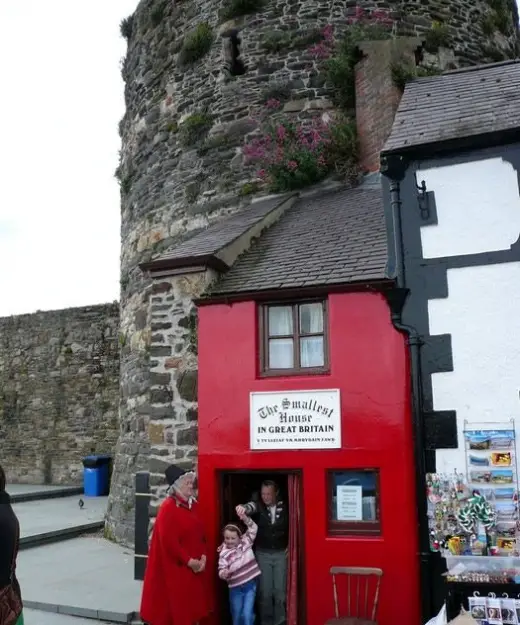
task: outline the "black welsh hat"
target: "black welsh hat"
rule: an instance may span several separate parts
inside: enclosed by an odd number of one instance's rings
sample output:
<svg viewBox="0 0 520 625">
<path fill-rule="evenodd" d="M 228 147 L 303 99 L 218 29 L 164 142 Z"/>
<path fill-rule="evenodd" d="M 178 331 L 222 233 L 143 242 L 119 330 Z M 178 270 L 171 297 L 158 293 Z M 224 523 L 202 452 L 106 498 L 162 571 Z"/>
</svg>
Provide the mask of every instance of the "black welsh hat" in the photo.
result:
<svg viewBox="0 0 520 625">
<path fill-rule="evenodd" d="M 171 486 L 183 475 L 187 472 L 176 465 L 170 465 L 165 471 L 165 475 L 168 485 Z"/>
</svg>

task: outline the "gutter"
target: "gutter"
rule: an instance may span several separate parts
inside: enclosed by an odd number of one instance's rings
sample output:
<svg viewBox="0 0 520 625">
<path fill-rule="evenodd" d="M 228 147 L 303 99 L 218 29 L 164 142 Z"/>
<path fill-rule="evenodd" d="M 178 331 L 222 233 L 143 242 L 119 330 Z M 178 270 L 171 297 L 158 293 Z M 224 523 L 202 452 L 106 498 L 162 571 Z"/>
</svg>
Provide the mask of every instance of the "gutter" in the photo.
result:
<svg viewBox="0 0 520 625">
<path fill-rule="evenodd" d="M 228 305 L 248 301 L 277 303 L 296 298 L 301 299 L 309 299 L 326 296 L 331 293 L 356 292 L 384 292 L 393 287 L 393 280 L 382 278 L 359 282 L 347 282 L 313 285 L 302 287 L 281 287 L 269 289 L 237 292 L 221 292 L 211 293 L 193 299 L 194 305 L 198 307 L 221 304 Z"/>
<path fill-rule="evenodd" d="M 386 295 L 391 311 L 391 319 L 395 328 L 406 336 L 410 354 L 411 395 L 414 456 L 415 456 L 417 517 L 419 533 L 418 547 L 421 609 L 422 622 L 426 623 L 431 618 L 433 609 L 431 594 L 432 582 L 431 565 L 432 555 L 430 547 L 426 494 L 426 442 L 423 413 L 421 358 L 421 348 L 423 341 L 415 328 L 402 323 L 402 311 L 410 292 L 406 285 L 404 250 L 402 236 L 400 183 L 404 177 L 406 166 L 404 159 L 399 156 L 389 156 L 381 158 L 381 172 L 390 180 L 390 203 L 394 240 L 396 289 Z"/>
<path fill-rule="evenodd" d="M 400 158 L 400 154 L 409 160 L 443 158 L 448 158 L 453 155 L 458 155 L 469 152 L 489 149 L 492 145 L 494 150 L 496 146 L 516 144 L 520 141 L 520 127 L 506 129 L 480 133 L 468 136 L 443 139 L 431 142 L 397 146 L 381 151 L 381 162 L 391 159 Z"/>
</svg>

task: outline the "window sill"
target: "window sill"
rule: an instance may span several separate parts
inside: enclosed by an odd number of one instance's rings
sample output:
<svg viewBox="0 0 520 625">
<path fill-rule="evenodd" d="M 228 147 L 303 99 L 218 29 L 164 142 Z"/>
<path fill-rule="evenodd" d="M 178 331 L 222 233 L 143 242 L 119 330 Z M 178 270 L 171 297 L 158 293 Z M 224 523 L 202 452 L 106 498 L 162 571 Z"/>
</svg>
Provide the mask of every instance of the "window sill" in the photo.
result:
<svg viewBox="0 0 520 625">
<path fill-rule="evenodd" d="M 370 544 L 379 543 L 383 543 L 384 539 L 382 534 L 376 534 L 372 535 L 368 534 L 333 534 L 327 533 L 326 538 L 325 536 L 326 541 L 330 541 L 331 543 L 335 544 L 341 541 L 349 542 L 358 541 L 366 542 Z"/>
<path fill-rule="evenodd" d="M 337 523 L 329 521 L 327 532 L 328 536 L 336 538 L 339 537 L 355 537 L 376 538 L 381 536 L 381 526 L 379 522 L 369 522 L 348 524 L 339 522 Z"/>
<path fill-rule="evenodd" d="M 309 368 L 305 369 L 296 370 L 288 369 L 261 371 L 259 375 L 260 378 L 287 377 L 298 377 L 323 376 L 330 375 L 330 368 Z"/>
</svg>

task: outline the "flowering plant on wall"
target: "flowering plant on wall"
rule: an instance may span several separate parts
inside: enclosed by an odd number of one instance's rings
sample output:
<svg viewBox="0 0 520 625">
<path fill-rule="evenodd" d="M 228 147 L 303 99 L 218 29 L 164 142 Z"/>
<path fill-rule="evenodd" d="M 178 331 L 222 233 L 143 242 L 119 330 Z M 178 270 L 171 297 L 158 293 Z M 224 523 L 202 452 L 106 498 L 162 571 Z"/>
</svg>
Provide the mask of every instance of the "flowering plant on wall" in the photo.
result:
<svg viewBox="0 0 520 625">
<path fill-rule="evenodd" d="M 281 192 L 302 188 L 321 181 L 334 169 L 344 176 L 353 175 L 356 170 L 357 152 L 357 138 L 354 124 L 351 120 L 343 119 L 326 122 L 319 116 L 310 120 L 294 122 L 266 119 L 262 125 L 262 133 L 243 147 L 243 152 L 246 163 L 254 163 L 259 166 L 258 177 L 265 181 L 270 191 Z M 279 101 L 269 100 L 266 107 L 272 111 L 280 106 Z"/>
<path fill-rule="evenodd" d="M 322 32 L 323 37 L 322 41 L 310 48 L 309 52 L 318 62 L 327 79 L 328 84 L 332 87 L 335 103 L 343 110 L 350 113 L 354 106 L 355 82 L 354 66 L 359 58 L 357 47 L 360 42 L 366 40 L 378 40 L 391 38 L 394 34 L 394 22 L 388 11 L 380 10 L 369 12 L 358 6 L 352 15 L 347 18 L 348 28 L 341 36 L 337 36 L 332 26 L 325 27 Z"/>
<path fill-rule="evenodd" d="M 322 180 L 330 169 L 327 159 L 327 148 L 330 142 L 330 134 L 328 126 L 320 118 L 315 118 L 308 126 L 304 127 L 300 124 L 295 124 L 284 121 L 266 124 L 263 134 L 244 146 L 244 154 L 247 163 L 255 162 L 261 167 L 257 175 L 266 181 L 271 191 L 281 192 L 301 188 Z"/>
<path fill-rule="evenodd" d="M 265 181 L 271 191 L 280 192 L 301 188 L 319 182 L 333 170 L 352 181 L 357 175 L 357 137 L 353 113 L 355 88 L 354 67 L 357 60 L 357 45 L 364 40 L 389 38 L 393 36 L 394 21 L 387 11 L 379 10 L 368 12 L 358 6 L 347 20 L 349 27 L 341 37 L 336 36 L 333 26 L 329 25 L 321 30 L 321 39 L 310 48 L 309 52 L 317 61 L 333 89 L 335 102 L 344 111 L 343 116 L 327 122 L 319 117 L 303 122 L 272 121 L 268 119 L 261 124 L 262 134 L 243 147 L 246 162 L 259 164 L 258 176 Z M 268 114 L 276 112 L 281 106 L 280 100 L 270 99 L 266 105 Z"/>
</svg>

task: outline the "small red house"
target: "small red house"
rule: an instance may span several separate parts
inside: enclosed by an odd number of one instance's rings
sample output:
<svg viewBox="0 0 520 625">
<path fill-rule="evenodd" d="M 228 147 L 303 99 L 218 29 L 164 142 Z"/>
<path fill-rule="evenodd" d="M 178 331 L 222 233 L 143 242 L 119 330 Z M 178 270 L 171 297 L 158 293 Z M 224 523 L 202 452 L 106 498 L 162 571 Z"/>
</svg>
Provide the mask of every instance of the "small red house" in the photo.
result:
<svg viewBox="0 0 520 625">
<path fill-rule="evenodd" d="M 383 569 L 379 613 L 380 625 L 416 625 L 419 621 L 416 492 L 411 421 L 408 353 L 404 336 L 394 328 L 384 291 L 392 285 L 386 278 L 386 236 L 380 187 L 331 192 L 297 199 L 240 257 L 198 304 L 199 412 L 199 499 L 209 533 L 210 551 L 219 545 L 221 525 L 235 518 L 234 506 L 247 500 L 265 477 L 275 478 L 288 501 L 291 517 L 290 571 L 287 603 L 292 622 L 319 625 L 334 616 L 333 586 L 329 571 L 332 566 L 377 567 Z M 214 591 L 225 611 L 225 587 L 216 577 Z M 250 216 L 270 202 L 272 212 L 280 209 L 269 199 L 249 208 Z M 228 220 L 228 230 L 240 235 L 233 223 L 242 217 L 238 215 Z M 345 604 L 348 589 L 339 586 L 339 600 Z"/>
</svg>

